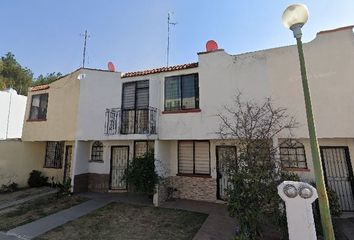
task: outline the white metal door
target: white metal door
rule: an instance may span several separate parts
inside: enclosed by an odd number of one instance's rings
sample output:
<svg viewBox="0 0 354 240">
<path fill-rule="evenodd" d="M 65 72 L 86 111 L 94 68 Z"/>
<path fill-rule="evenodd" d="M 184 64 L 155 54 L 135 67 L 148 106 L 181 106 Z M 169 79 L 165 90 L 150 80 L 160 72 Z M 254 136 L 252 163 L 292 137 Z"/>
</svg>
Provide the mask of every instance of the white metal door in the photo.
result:
<svg viewBox="0 0 354 240">
<path fill-rule="evenodd" d="M 129 147 L 127 146 L 113 146 L 111 149 L 111 190 L 125 190 L 127 187 L 126 181 L 123 178 L 128 165 L 129 151 Z"/>
<path fill-rule="evenodd" d="M 217 198 L 223 200 L 224 200 L 226 196 L 225 191 L 228 185 L 228 177 L 226 172 L 226 168 L 228 163 L 231 159 L 235 159 L 236 162 L 236 147 L 232 146 L 218 146 L 216 147 L 217 167 Z"/>
</svg>

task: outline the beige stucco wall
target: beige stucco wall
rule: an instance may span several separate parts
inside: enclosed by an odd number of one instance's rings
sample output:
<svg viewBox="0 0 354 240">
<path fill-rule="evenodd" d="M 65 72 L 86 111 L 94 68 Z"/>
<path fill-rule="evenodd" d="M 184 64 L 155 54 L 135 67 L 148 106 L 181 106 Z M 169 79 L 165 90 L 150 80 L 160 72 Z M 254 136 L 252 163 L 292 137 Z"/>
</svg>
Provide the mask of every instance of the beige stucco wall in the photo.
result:
<svg viewBox="0 0 354 240">
<path fill-rule="evenodd" d="M 45 143 L 26 143 L 19 140 L 0 141 L 0 185 L 4 184 L 8 184 L 10 182 L 15 182 L 22 186 L 26 186 L 29 174 L 32 170 L 41 170 L 43 166 L 43 161 L 45 154 Z"/>
<path fill-rule="evenodd" d="M 0 186 L 3 184 L 7 184 L 10 182 L 14 182 L 18 183 L 22 187 L 27 186 L 27 182 L 29 174 L 32 170 L 38 170 L 42 172 L 46 176 L 49 178 L 49 182 L 53 181 L 56 182 L 62 182 L 63 178 L 65 158 L 65 150 L 63 154 L 62 168 L 58 169 L 50 168 L 44 168 L 46 142 L 24 142 L 20 140 L 6 140 L 0 141 Z M 66 142 L 65 145 L 72 145 L 74 150 L 74 142 Z"/>
<path fill-rule="evenodd" d="M 30 92 L 28 94 L 22 140 L 25 141 L 56 141 L 75 140 L 78 106 L 78 102 L 80 91 L 80 82 L 77 78 L 81 71 L 81 70 L 72 73 L 50 84 L 50 88 L 45 90 Z M 29 117 L 32 95 L 40 94 L 43 93 L 48 93 L 47 121 L 28 121 Z"/>
</svg>

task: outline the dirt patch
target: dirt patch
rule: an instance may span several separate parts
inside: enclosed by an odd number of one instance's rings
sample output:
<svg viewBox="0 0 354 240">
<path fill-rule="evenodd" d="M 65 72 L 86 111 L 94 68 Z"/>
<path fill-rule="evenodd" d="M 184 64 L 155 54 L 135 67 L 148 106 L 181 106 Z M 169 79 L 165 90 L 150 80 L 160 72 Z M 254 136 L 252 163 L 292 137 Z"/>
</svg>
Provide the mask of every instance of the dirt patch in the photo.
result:
<svg viewBox="0 0 354 240">
<path fill-rule="evenodd" d="M 51 194 L 46 196 L 11 207 L 6 208 L 0 211 L 0 230 L 4 231 L 9 230 L 13 228 L 33 221 L 43 217 L 73 206 L 88 200 L 84 198 L 76 195 L 72 196 L 65 196 L 57 197 L 57 194 Z"/>
<path fill-rule="evenodd" d="M 185 240 L 193 238 L 207 217 L 206 214 L 185 211 L 134 205 L 119 203 L 112 203 L 90 214 L 68 223 L 45 234 L 35 239 L 49 239 L 53 240 L 66 239 L 84 239 L 91 240 L 103 239 L 107 240 L 114 239 L 131 239 L 135 240 L 140 239 L 169 240 Z"/>
</svg>

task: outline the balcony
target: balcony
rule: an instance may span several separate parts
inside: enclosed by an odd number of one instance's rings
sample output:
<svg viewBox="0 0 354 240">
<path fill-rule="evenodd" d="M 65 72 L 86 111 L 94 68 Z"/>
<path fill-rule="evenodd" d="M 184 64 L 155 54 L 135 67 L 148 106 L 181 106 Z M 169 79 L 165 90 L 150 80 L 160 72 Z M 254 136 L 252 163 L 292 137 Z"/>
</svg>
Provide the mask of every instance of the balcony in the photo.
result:
<svg viewBox="0 0 354 240">
<path fill-rule="evenodd" d="M 156 125 L 157 121 L 157 108 L 150 107 L 146 109 L 137 109 L 129 110 L 117 108 L 106 109 L 105 116 L 104 135 L 130 134 L 142 134 L 151 135 L 157 133 Z"/>
</svg>

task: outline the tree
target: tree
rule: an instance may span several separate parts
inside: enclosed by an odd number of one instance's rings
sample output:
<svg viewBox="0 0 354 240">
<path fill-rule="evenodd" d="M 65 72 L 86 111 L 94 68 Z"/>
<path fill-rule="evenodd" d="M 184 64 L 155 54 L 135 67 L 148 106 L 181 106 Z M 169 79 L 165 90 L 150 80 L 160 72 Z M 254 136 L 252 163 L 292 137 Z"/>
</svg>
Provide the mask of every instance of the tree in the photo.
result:
<svg viewBox="0 0 354 240">
<path fill-rule="evenodd" d="M 290 131 L 297 126 L 295 119 L 287 113 L 286 109 L 274 107 L 272 100 L 268 97 L 261 103 L 252 100 L 246 101 L 242 101 L 242 95 L 239 93 L 235 98 L 232 106 L 225 106 L 223 112 L 218 115 L 221 121 L 219 133 L 222 139 L 232 140 L 237 146 L 237 156 L 231 152 L 224 157 L 223 165 L 228 176 L 228 185 L 226 189 L 226 199 L 231 216 L 235 216 L 239 220 L 240 228 L 239 239 L 258 239 L 262 238 L 262 226 L 264 222 L 264 217 L 270 220 L 284 232 L 284 226 L 286 230 L 286 219 L 284 213 L 279 206 L 283 203 L 277 193 L 277 187 L 284 179 L 291 180 L 298 180 L 297 176 L 292 175 L 282 172 L 280 166 L 280 162 L 277 152 L 277 147 L 273 143 L 273 138 L 277 137 L 280 132 Z"/>
<path fill-rule="evenodd" d="M 62 73 L 58 72 L 53 72 L 45 75 L 45 76 L 41 74 L 34 80 L 32 86 L 36 86 L 46 84 L 48 84 L 56 80 L 62 76 Z"/>
<path fill-rule="evenodd" d="M 0 66 L 0 88 L 3 89 L 11 87 L 16 90 L 19 94 L 23 95 L 27 95 L 28 87 L 32 85 L 33 74 L 31 70 L 27 68 L 23 68 L 17 61 L 13 53 L 8 52 L 5 56 L 1 57 Z"/>
</svg>

